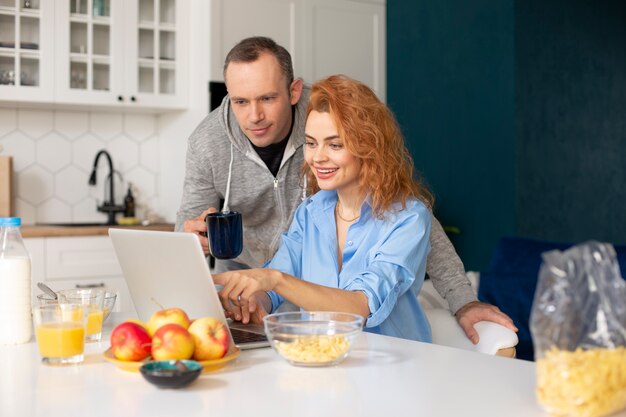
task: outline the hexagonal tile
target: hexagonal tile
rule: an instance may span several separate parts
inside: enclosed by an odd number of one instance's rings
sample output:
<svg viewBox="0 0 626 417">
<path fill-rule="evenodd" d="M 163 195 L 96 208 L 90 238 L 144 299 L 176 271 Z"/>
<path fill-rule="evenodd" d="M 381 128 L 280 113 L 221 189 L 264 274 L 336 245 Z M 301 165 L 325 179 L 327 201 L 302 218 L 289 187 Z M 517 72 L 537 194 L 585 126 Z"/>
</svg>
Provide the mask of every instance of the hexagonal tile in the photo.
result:
<svg viewBox="0 0 626 417">
<path fill-rule="evenodd" d="M 90 113 L 90 133 L 104 140 L 109 140 L 120 134 L 122 131 L 122 113 Z"/>
<path fill-rule="evenodd" d="M 18 172 L 24 169 L 33 163 L 35 159 L 35 142 L 20 132 L 14 132 L 0 139 L 0 143 L 3 147 L 3 155 L 8 155 L 13 157 L 13 169 Z"/>
<path fill-rule="evenodd" d="M 76 222 L 106 222 L 107 216 L 104 214 L 97 211 L 97 203 L 94 197 L 88 197 L 73 205 L 72 210 L 72 220 Z"/>
<path fill-rule="evenodd" d="M 22 198 L 27 202 L 36 205 L 53 196 L 54 192 L 52 174 L 51 174 L 38 166 L 32 166 L 16 174 L 16 197 Z"/>
<path fill-rule="evenodd" d="M 18 126 L 18 130 L 25 133 L 28 136 L 34 139 L 38 138 L 53 130 L 54 120 L 54 113 L 50 111 L 40 110 L 33 110 L 19 109 L 17 114 Z"/>
<path fill-rule="evenodd" d="M 153 173 L 157 173 L 159 170 L 159 161 L 160 155 L 158 137 L 152 137 L 142 142 L 139 146 L 139 157 L 140 165 L 148 170 Z"/>
<path fill-rule="evenodd" d="M 67 222 L 72 220 L 71 215 L 71 207 L 65 203 L 56 198 L 51 198 L 37 206 L 37 222 Z"/>
<path fill-rule="evenodd" d="M 47 135 L 43 138 L 37 141 L 36 146 L 36 157 L 37 163 L 53 172 L 56 172 L 70 164 L 71 160 L 71 146 L 68 140 L 53 132 Z"/>
<path fill-rule="evenodd" d="M 36 223 L 36 209 L 34 205 L 30 204 L 24 200 L 20 198 L 15 198 L 14 203 L 15 216 L 21 217 L 22 224 L 32 224 Z"/>
<path fill-rule="evenodd" d="M 55 123 L 54 127 L 56 132 L 68 139 L 73 140 L 79 137 L 88 131 L 89 123 L 89 112 L 69 112 L 57 111 L 55 114 Z"/>
<path fill-rule="evenodd" d="M 126 136 L 118 136 L 107 145 L 107 149 L 112 157 L 114 168 L 115 169 L 121 172 L 125 172 L 137 166 L 139 159 L 139 148 L 137 143 Z"/>
<path fill-rule="evenodd" d="M 156 194 L 156 180 L 155 176 L 143 168 L 141 166 L 126 173 L 125 177 L 127 183 L 132 183 L 133 193 L 137 202 L 143 202 Z"/>
<path fill-rule="evenodd" d="M 154 223 L 161 223 L 165 222 L 165 219 L 160 212 L 160 201 L 157 196 L 153 196 L 142 201 L 138 206 L 137 215 L 139 218 L 148 220 Z"/>
<path fill-rule="evenodd" d="M 155 134 L 156 130 L 156 116 L 152 115 L 136 114 L 126 114 L 124 117 L 124 121 L 123 130 L 125 134 L 136 140 L 141 140 Z"/>
<path fill-rule="evenodd" d="M 96 156 L 99 151 L 105 148 L 105 143 L 91 134 L 87 134 L 79 138 L 72 144 L 73 154 L 72 160 L 73 164 L 85 170 L 85 172 L 90 173 L 92 169 L 95 156 Z"/>
<path fill-rule="evenodd" d="M 69 166 L 56 174 L 54 179 L 55 191 L 55 196 L 69 204 L 74 204 L 87 197 L 89 185 L 88 184 L 88 175 L 77 168 L 73 166 Z"/>
<path fill-rule="evenodd" d="M 4 109 L 0 109 L 0 137 L 11 132 L 17 128 L 17 109 L 6 109 L 2 108 Z"/>
</svg>

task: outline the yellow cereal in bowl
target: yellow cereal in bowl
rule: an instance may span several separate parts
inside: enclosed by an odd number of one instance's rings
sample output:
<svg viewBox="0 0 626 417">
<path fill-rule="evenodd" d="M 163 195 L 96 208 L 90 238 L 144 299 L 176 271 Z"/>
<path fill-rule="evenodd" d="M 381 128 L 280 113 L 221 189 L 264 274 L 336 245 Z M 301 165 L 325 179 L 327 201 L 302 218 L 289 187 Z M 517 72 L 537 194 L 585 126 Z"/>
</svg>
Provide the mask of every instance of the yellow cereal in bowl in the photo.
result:
<svg viewBox="0 0 626 417">
<path fill-rule="evenodd" d="M 347 354 L 350 347 L 349 341 L 342 335 L 320 335 L 316 336 L 303 336 L 298 338 L 291 342 L 285 342 L 275 341 L 275 349 L 288 360 L 299 363 L 318 364 L 323 364 L 335 362 Z"/>
</svg>

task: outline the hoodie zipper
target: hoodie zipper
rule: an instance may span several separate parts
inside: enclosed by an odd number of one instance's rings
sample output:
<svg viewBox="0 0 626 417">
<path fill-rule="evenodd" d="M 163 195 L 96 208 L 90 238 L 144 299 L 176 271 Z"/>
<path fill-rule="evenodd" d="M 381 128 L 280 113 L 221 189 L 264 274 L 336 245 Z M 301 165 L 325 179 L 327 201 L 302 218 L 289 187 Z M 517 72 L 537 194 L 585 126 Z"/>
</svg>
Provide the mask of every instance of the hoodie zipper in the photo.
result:
<svg viewBox="0 0 626 417">
<path fill-rule="evenodd" d="M 280 232 L 276 234 L 272 240 L 269 250 L 271 251 L 274 247 L 274 254 L 277 249 L 282 235 L 282 231 L 285 230 L 285 213 L 279 188 L 279 181 L 278 177 L 274 177 L 273 184 L 274 192 L 277 204 L 280 214 Z M 271 259 L 273 255 L 272 255 L 267 259 Z"/>
</svg>

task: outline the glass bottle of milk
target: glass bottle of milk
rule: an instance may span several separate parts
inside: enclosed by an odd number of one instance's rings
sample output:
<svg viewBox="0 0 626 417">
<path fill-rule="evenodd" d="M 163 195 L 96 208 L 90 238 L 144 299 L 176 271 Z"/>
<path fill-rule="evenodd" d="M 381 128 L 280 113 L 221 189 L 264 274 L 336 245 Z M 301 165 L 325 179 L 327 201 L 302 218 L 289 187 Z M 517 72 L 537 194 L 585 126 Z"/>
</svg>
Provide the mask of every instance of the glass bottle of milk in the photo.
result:
<svg viewBox="0 0 626 417">
<path fill-rule="evenodd" d="M 31 263 L 29 254 L 24 245 L 20 231 L 21 219 L 17 217 L 10 217 L 6 218 L 0 217 L 0 294 L 2 294 L 2 300 L 0 304 L 0 344 L 15 344 L 28 342 L 32 334 L 31 297 Z"/>
</svg>

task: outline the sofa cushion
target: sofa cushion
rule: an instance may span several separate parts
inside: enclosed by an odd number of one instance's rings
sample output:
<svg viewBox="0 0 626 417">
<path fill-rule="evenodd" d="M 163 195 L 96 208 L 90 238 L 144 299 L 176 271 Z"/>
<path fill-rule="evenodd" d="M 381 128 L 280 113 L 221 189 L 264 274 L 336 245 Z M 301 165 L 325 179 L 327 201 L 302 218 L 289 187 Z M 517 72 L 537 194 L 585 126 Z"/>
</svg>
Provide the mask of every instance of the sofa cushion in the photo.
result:
<svg viewBox="0 0 626 417">
<path fill-rule="evenodd" d="M 479 300 L 496 305 L 512 318 L 518 329 L 519 342 L 517 346 L 517 357 L 521 359 L 533 360 L 534 354 L 532 339 L 529 328 L 529 321 L 539 270 L 542 262 L 541 253 L 553 250 L 564 250 L 572 246 L 573 243 L 553 242 L 521 238 L 506 237 L 501 239 L 496 246 L 490 263 L 486 271 L 481 272 L 478 294 Z M 626 246 L 614 245 L 621 270 L 626 270 Z"/>
</svg>

